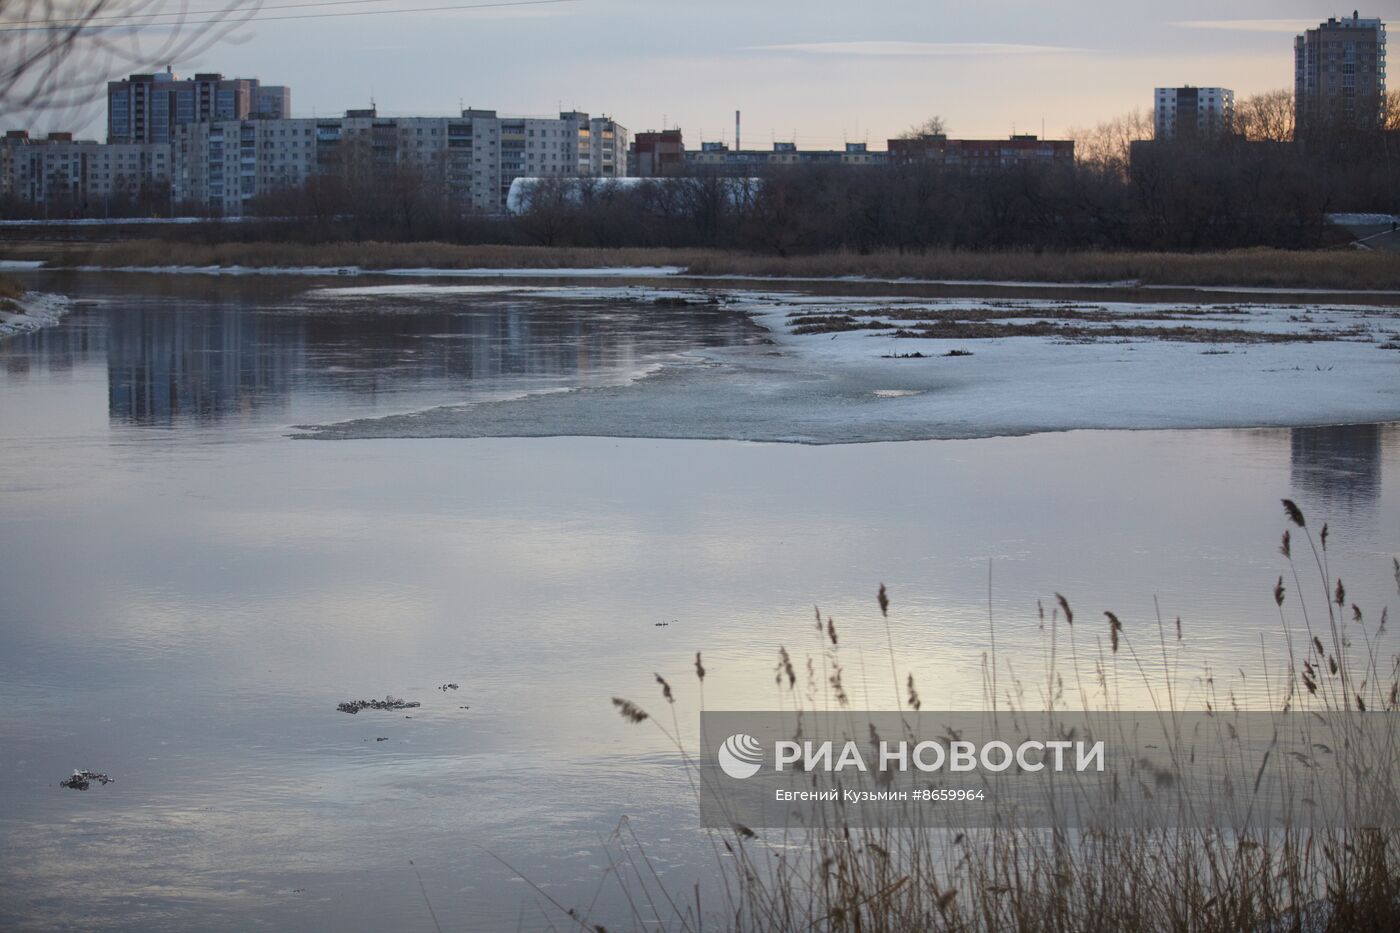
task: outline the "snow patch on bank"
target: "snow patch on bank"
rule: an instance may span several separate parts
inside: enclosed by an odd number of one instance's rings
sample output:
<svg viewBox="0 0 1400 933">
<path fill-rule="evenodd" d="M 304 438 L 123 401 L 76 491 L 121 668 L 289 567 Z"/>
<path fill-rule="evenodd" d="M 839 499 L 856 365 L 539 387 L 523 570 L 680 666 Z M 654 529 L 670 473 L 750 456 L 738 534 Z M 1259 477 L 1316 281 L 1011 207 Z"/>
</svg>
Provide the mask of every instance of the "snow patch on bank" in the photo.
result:
<svg viewBox="0 0 1400 933">
<path fill-rule="evenodd" d="M 413 268 L 368 269 L 358 266 L 257 266 L 223 265 L 195 266 L 181 265 L 141 266 L 86 266 L 75 267 L 75 271 L 224 276 L 356 276 L 365 275 L 426 278 L 648 278 L 679 276 L 685 271 L 682 266 L 664 266 L 565 268 Z"/>
<path fill-rule="evenodd" d="M 353 266 L 341 267 L 260 267 L 211 265 L 207 266 L 168 265 L 164 266 L 99 266 L 87 265 L 72 267 L 72 271 L 105 273 L 115 272 L 152 274 L 204 275 L 211 276 L 247 276 L 258 275 L 281 276 L 314 276 L 361 275 L 363 270 Z"/>
<path fill-rule="evenodd" d="M 26 333 L 56 324 L 72 305 L 67 297 L 55 294 L 37 293 L 26 293 L 21 299 L 0 299 L 0 339 L 22 333 Z"/>
<path fill-rule="evenodd" d="M 552 296 L 581 301 L 684 301 L 688 303 L 711 303 L 712 293 L 704 293 L 701 300 L 697 302 L 697 291 L 690 289 L 635 285 L 627 286 L 592 286 L 553 284 L 460 284 L 448 285 L 420 283 L 365 286 L 328 286 L 309 290 L 306 295 L 313 298 L 333 300 L 394 297 L 427 299 L 510 294 L 533 296 Z"/>
<path fill-rule="evenodd" d="M 410 268 L 385 270 L 377 274 L 417 277 L 469 277 L 492 278 L 605 278 L 628 277 L 646 278 L 678 276 L 685 272 L 684 266 L 636 266 L 632 267 L 555 268 L 470 268 L 466 269 Z"/>
<path fill-rule="evenodd" d="M 190 225 L 199 224 L 232 224 L 286 220 L 287 218 L 229 217 L 201 217 L 181 216 L 177 217 L 137 217 L 8 219 L 0 220 L 0 227 L 16 228 L 33 227 L 84 227 Z"/>
<path fill-rule="evenodd" d="M 1049 290 L 1078 291 L 1119 291 L 1127 289 L 1155 292 L 1192 292 L 1208 295 L 1312 296 L 1400 297 L 1400 289 L 1350 289 L 1311 287 L 1166 284 L 1145 284 L 1138 280 L 1061 282 L 1022 280 L 924 278 L 863 275 L 802 276 L 739 274 L 690 274 L 683 266 L 636 266 L 572 268 L 442 268 L 438 267 L 369 269 L 358 266 L 217 266 L 164 265 L 156 266 L 108 266 L 86 265 L 71 267 L 71 271 L 224 276 L 381 276 L 423 278 L 546 278 L 551 279 L 680 278 L 690 282 L 714 282 L 731 289 L 742 283 L 776 283 L 805 286 L 827 283 L 914 286 L 989 288 L 1037 292 Z M 1345 216 L 1385 217 L 1388 224 L 1390 215 L 1334 215 Z M 15 268 L 37 268 L 26 264 Z"/>
<path fill-rule="evenodd" d="M 1400 215 L 1396 215 L 1381 213 L 1334 213 L 1327 215 L 1327 219 L 1333 224 L 1341 226 L 1365 226 L 1388 225 L 1394 222 L 1400 222 Z"/>
</svg>

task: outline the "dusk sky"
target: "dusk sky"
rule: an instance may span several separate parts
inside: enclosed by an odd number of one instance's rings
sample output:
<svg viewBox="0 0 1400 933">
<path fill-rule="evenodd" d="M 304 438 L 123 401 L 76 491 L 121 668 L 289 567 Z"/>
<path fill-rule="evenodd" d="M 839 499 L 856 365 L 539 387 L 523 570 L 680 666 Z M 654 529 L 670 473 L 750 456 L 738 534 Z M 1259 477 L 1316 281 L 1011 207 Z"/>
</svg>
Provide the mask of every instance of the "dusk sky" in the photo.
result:
<svg viewBox="0 0 1400 933">
<path fill-rule="evenodd" d="M 1153 86 L 1185 84 L 1232 87 L 1240 96 L 1291 85 L 1292 37 L 1298 30 L 1343 10 L 1290 0 L 1115 2 L 996 0 L 974 4 L 936 0 L 852 3 L 835 0 L 709 0 L 697 4 L 668 0 L 578 0 L 549 5 L 253 22 L 195 60 L 174 62 L 177 73 L 209 70 L 292 86 L 295 116 L 328 115 L 376 101 L 382 114 L 447 115 L 464 103 L 512 114 L 548 114 L 564 107 L 611 115 L 633 131 L 680 125 L 693 148 L 702 139 L 732 141 L 734 109 L 744 110 L 744 143 L 755 148 L 795 136 L 802 147 L 839 146 L 844 139 L 877 143 L 932 114 L 942 114 L 954 135 L 991 136 L 1044 130 L 1053 137 L 1136 108 L 1150 108 Z M 326 12 L 447 6 L 452 0 L 373 0 L 362 4 L 313 7 Z M 1361 11 L 1361 15 L 1397 19 L 1395 0 Z M 101 135 L 105 121 L 96 107 L 85 134 Z M 268 18 L 297 11 L 267 9 Z"/>
</svg>

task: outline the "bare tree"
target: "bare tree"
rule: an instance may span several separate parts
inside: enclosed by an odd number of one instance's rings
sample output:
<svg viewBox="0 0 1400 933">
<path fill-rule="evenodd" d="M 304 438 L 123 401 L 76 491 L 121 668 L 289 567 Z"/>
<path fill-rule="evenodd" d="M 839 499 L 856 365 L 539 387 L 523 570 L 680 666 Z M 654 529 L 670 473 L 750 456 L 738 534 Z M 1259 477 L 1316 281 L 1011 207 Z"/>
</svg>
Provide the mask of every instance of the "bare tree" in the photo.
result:
<svg viewBox="0 0 1400 933">
<path fill-rule="evenodd" d="M 945 119 L 939 115 L 933 115 L 922 122 L 912 126 L 897 138 L 902 139 L 918 139 L 925 136 L 942 135 L 947 133 L 947 125 Z"/>
<path fill-rule="evenodd" d="M 1295 100 L 1293 92 L 1286 89 L 1278 89 L 1248 97 L 1236 105 L 1234 119 L 1234 131 L 1251 141 L 1287 142 L 1293 139 L 1295 131 Z"/>
<path fill-rule="evenodd" d="M 1400 89 L 1391 89 L 1387 94 L 1385 102 L 1385 109 L 1382 128 L 1387 131 L 1400 131 Z"/>
<path fill-rule="evenodd" d="M 0 117 L 79 107 L 101 96 L 103 82 L 115 76 L 197 56 L 255 15 L 262 0 L 218 0 L 210 5 L 191 10 L 186 0 L 0 0 Z"/>
<path fill-rule="evenodd" d="M 1082 164 L 1105 171 L 1126 174 L 1130 162 L 1131 146 L 1133 142 L 1152 138 L 1154 134 L 1153 119 L 1151 114 L 1139 108 L 1090 128 L 1077 128 L 1069 130 L 1069 135 L 1075 142 L 1075 159 Z"/>
</svg>

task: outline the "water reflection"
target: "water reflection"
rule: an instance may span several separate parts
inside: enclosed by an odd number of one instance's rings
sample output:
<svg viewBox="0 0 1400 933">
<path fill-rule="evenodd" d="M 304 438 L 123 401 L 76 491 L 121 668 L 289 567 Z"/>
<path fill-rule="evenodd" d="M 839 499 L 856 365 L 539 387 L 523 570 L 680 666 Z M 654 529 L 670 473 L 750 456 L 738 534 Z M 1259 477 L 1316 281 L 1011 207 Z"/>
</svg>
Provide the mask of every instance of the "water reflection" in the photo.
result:
<svg viewBox="0 0 1400 933">
<path fill-rule="evenodd" d="M 1325 514 L 1340 516 L 1372 512 L 1380 498 L 1382 484 L 1383 440 L 1386 433 L 1395 430 L 1393 425 L 1362 424 L 1299 428 L 1291 430 L 1291 480 L 1294 487 L 1305 492 Z"/>
<path fill-rule="evenodd" d="M 12 379 L 25 379 L 36 368 L 53 373 L 86 364 L 106 363 L 109 416 L 114 423 L 137 426 L 212 425 L 232 418 L 283 417 L 299 395 L 366 401 L 389 397 L 408 407 L 451 401 L 468 401 L 481 392 L 501 393 L 626 381 L 664 354 L 755 340 L 756 327 L 732 313 L 706 307 L 657 309 L 641 302 L 608 303 L 496 294 L 435 298 L 419 296 L 386 297 L 371 301 L 338 298 L 333 291 L 312 290 L 289 296 L 281 282 L 210 293 L 197 288 L 174 294 L 131 293 L 116 282 L 95 307 L 79 307 L 62 325 L 0 344 L 0 370 Z"/>
<path fill-rule="evenodd" d="M 58 327 L 49 327 L 23 336 L 0 341 L 0 371 L 9 377 L 20 379 L 29 375 L 34 370 L 51 373 L 63 373 L 71 371 L 75 366 L 93 359 L 105 352 L 106 333 L 104 328 L 83 325 L 81 311 Z"/>
<path fill-rule="evenodd" d="M 290 389 L 292 372 L 304 365 L 306 345 L 302 327 L 293 319 L 241 314 L 233 311 L 180 314 L 132 309 L 112 316 L 107 342 L 109 413 L 114 420 L 153 425 L 170 425 L 185 419 L 204 421 L 216 420 L 248 407 L 258 407 L 285 397 Z"/>
</svg>

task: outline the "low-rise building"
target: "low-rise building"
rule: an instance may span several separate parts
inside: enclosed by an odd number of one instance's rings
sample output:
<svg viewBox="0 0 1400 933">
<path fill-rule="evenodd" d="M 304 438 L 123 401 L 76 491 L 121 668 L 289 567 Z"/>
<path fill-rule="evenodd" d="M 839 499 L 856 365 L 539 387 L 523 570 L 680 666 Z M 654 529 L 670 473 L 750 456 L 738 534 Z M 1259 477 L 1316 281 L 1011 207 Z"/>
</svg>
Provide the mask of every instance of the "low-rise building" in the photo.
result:
<svg viewBox="0 0 1400 933">
<path fill-rule="evenodd" d="M 685 152 L 686 166 L 691 172 L 710 172 L 748 176 L 769 168 L 816 165 L 872 166 L 886 164 L 888 153 L 869 150 L 866 143 L 848 143 L 841 150 L 802 150 L 794 142 L 780 141 L 774 143 L 771 150 L 731 149 L 723 142 L 702 142 L 701 149 Z"/>
<path fill-rule="evenodd" d="M 1026 165 L 1056 165 L 1073 164 L 1075 143 L 1071 140 L 1043 140 L 1035 135 L 1013 135 L 1006 139 L 950 139 L 944 134 L 925 134 L 917 137 L 889 140 L 889 161 L 893 164 L 931 163 L 977 171 L 1011 168 Z"/>
</svg>

